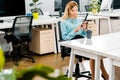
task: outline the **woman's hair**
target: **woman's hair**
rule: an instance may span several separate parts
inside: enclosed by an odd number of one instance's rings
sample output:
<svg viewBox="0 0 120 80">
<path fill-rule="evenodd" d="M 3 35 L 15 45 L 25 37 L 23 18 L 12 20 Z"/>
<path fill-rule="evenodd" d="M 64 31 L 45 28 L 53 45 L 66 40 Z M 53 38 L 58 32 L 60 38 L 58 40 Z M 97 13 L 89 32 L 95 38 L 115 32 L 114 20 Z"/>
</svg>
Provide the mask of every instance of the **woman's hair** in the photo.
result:
<svg viewBox="0 0 120 80">
<path fill-rule="evenodd" d="M 72 10 L 73 7 L 75 6 L 79 7 L 78 6 L 77 2 L 73 1 L 71 1 L 67 3 L 65 8 L 64 15 L 63 14 L 62 19 L 67 19 L 69 16 L 69 11 Z M 76 17 L 77 17 L 77 16 L 76 15 Z"/>
</svg>

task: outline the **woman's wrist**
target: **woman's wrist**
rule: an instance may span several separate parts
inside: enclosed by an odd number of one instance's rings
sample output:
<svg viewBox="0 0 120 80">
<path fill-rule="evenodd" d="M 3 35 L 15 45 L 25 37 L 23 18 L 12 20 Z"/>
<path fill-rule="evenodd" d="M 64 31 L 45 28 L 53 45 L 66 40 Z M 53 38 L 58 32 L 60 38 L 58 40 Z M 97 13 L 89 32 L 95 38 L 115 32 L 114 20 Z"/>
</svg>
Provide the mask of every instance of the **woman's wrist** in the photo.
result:
<svg viewBox="0 0 120 80">
<path fill-rule="evenodd" d="M 77 30 L 76 28 L 74 31 L 75 33 L 79 31 Z"/>
<path fill-rule="evenodd" d="M 74 28 L 74 32 L 78 32 L 80 28 L 79 29 L 79 25 L 75 30 Z"/>
<path fill-rule="evenodd" d="M 85 31 L 87 31 L 87 29 L 82 29 Z"/>
</svg>

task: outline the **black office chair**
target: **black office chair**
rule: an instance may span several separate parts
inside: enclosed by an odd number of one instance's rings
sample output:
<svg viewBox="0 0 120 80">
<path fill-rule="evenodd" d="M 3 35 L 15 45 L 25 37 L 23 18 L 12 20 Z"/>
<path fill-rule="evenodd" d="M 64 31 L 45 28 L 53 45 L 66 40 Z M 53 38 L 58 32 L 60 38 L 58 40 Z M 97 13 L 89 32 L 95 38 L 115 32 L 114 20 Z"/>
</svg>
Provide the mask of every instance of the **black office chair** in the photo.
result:
<svg viewBox="0 0 120 80">
<path fill-rule="evenodd" d="M 90 5 L 85 5 L 85 9 L 87 13 L 88 12 L 90 11 Z"/>
<path fill-rule="evenodd" d="M 73 72 L 73 76 L 77 78 L 81 77 L 85 77 L 86 78 L 91 79 L 91 76 L 90 71 L 88 71 L 80 72 L 79 65 L 78 61 L 76 64 L 75 72 Z M 63 46 L 60 46 L 61 52 L 61 56 L 63 59 L 63 61 L 65 57 L 69 57 L 71 52 L 71 48 Z M 59 28 L 58 26 L 59 31 L 58 29 L 59 33 L 59 42 L 64 41 L 66 41 L 62 39 L 62 34 L 61 30 L 60 21 L 58 22 Z M 77 58 L 79 62 L 82 62 L 82 59 L 88 60 L 90 59 L 82 56 L 76 56 L 78 55 L 74 56 Z M 79 36 L 79 38 L 85 38 L 83 36 Z M 84 73 L 88 73 L 88 75 L 84 75 Z M 77 37 L 76 37 L 73 39 L 77 39 Z M 68 72 L 69 71 L 67 71 L 66 76 Z"/>
<path fill-rule="evenodd" d="M 11 42 L 12 42 L 13 48 L 13 53 L 15 54 L 14 57 L 15 61 L 16 61 L 15 65 L 18 65 L 18 60 L 23 57 L 27 58 L 32 59 L 32 62 L 35 62 L 34 57 L 33 59 L 32 54 L 29 50 L 29 43 L 31 40 L 31 35 L 32 23 L 33 17 L 31 16 L 18 16 L 20 17 L 15 17 L 12 28 L 10 29 L 9 30 L 9 34 L 8 31 L 4 37 L 7 41 L 8 43 Z M 24 53 L 23 50 L 24 50 L 23 47 L 27 49 L 27 54 L 22 54 Z"/>
</svg>

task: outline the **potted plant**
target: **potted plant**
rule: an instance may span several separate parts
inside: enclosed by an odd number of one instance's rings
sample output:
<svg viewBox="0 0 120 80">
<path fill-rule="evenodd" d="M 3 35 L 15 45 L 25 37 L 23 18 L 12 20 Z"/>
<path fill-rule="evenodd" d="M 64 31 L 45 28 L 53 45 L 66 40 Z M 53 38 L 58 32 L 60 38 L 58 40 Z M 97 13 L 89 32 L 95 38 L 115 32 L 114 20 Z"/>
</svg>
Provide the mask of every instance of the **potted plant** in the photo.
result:
<svg viewBox="0 0 120 80">
<path fill-rule="evenodd" d="M 38 19 L 40 8 L 36 7 L 42 3 L 38 1 L 40 0 L 32 0 L 32 1 L 29 5 L 29 6 L 34 8 L 31 9 L 31 11 L 33 15 L 34 19 Z"/>
<path fill-rule="evenodd" d="M 100 11 L 100 7 L 99 0 L 91 0 L 90 5 L 90 11 L 94 13 L 92 14 L 95 14 Z"/>
</svg>

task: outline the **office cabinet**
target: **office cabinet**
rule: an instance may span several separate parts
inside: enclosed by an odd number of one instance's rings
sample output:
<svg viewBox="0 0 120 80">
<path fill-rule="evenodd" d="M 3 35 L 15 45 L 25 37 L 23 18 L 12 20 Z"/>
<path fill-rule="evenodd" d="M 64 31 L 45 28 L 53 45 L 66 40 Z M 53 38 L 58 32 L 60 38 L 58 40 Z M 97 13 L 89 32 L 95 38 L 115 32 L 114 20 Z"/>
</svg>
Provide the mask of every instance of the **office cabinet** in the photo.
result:
<svg viewBox="0 0 120 80">
<path fill-rule="evenodd" d="M 32 31 L 32 39 L 30 45 L 30 49 L 31 51 L 39 54 L 43 54 L 47 53 L 54 52 L 54 30 L 53 29 L 41 28 L 33 28 Z"/>
<path fill-rule="evenodd" d="M 108 19 L 101 18 L 100 21 L 100 35 L 109 33 Z M 116 32 L 120 31 L 120 19 L 110 19 L 111 25 L 111 29 L 112 31 L 110 32 Z"/>
<path fill-rule="evenodd" d="M 119 19 L 115 20 L 117 19 L 112 19 L 112 25 L 111 23 L 112 27 L 112 32 L 116 32 L 120 31 L 120 20 Z"/>
</svg>

